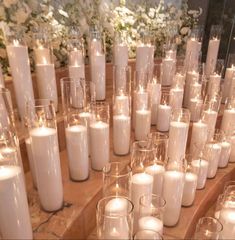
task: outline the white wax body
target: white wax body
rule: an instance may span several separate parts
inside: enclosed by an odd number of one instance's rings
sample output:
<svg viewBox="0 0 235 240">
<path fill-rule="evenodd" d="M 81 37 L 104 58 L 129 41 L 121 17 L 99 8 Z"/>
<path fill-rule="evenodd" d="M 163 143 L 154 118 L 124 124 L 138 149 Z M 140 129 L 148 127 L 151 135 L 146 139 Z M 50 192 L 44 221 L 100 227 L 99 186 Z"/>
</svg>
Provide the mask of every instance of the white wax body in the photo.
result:
<svg viewBox="0 0 235 240">
<path fill-rule="evenodd" d="M 36 170 L 35 162 L 34 162 L 32 149 L 31 140 L 32 139 L 28 138 L 25 141 L 25 142 L 27 153 L 28 158 L 31 172 L 32 177 L 34 186 L 37 188 Z"/>
<path fill-rule="evenodd" d="M 193 154 L 194 154 L 196 150 L 200 150 L 198 149 L 196 149 L 200 146 L 202 149 L 205 144 L 206 144 L 207 138 L 207 124 L 204 123 L 200 121 L 201 122 L 197 122 L 193 123 L 192 130 L 190 145 L 190 153 Z"/>
<path fill-rule="evenodd" d="M 201 42 L 194 38 L 189 38 L 187 42 L 186 49 L 185 59 L 186 63 L 189 67 L 192 66 L 193 66 L 197 67 L 198 65 L 199 56 L 201 48 Z"/>
<path fill-rule="evenodd" d="M 28 101 L 32 102 L 34 101 L 34 97 L 30 68 L 28 53 L 27 47 L 23 46 L 18 46 L 8 45 L 7 47 L 7 51 L 9 63 L 10 66 L 13 79 L 13 82 L 16 98 L 18 110 L 21 118 L 22 120 L 25 116 L 25 103 Z"/>
<path fill-rule="evenodd" d="M 105 56 L 104 54 L 100 54 L 98 55 L 92 55 L 91 62 L 91 77 L 92 81 L 95 85 L 96 95 L 96 100 L 103 100 L 105 99 L 106 91 L 106 86 L 105 61 Z"/>
<path fill-rule="evenodd" d="M 231 143 L 224 141 L 221 144 L 220 142 L 221 148 L 221 152 L 219 161 L 218 166 L 219 168 L 223 168 L 227 166 L 229 159 L 231 151 Z"/>
<path fill-rule="evenodd" d="M 91 147 L 90 145 L 91 159 L 91 165 L 94 170 L 96 170 L 101 171 L 105 165 L 109 162 L 109 150 L 110 152 L 109 145 L 109 124 L 101 121 L 99 121 L 90 124 L 90 139 Z"/>
<path fill-rule="evenodd" d="M 142 46 L 137 46 L 136 51 L 136 71 L 140 71 L 147 70 L 147 68 L 149 61 L 150 50 L 149 46 L 145 45 L 140 45 Z"/>
<path fill-rule="evenodd" d="M 177 160 L 181 160 L 184 156 L 185 155 L 186 147 L 188 132 L 189 124 L 184 122 L 177 122 L 174 121 L 170 122 L 169 136 L 168 147 L 168 155 L 169 159 L 177 161 Z"/>
<path fill-rule="evenodd" d="M 121 95 L 119 96 L 115 96 L 114 104 L 115 109 L 115 113 L 126 115 L 128 116 L 130 113 L 130 100 L 129 96 Z"/>
<path fill-rule="evenodd" d="M 120 115 L 114 115 L 113 118 L 113 143 L 114 153 L 118 155 L 124 155 L 129 153 L 130 147 L 131 126 L 131 120 L 130 116 Z"/>
<path fill-rule="evenodd" d="M 102 45 L 101 41 L 96 39 L 91 39 L 93 40 L 89 41 L 90 47 L 88 49 L 89 53 L 89 57 L 91 60 L 92 56 L 93 55 L 98 54 L 102 52 Z"/>
<path fill-rule="evenodd" d="M 197 184 L 197 189 L 203 189 L 205 186 L 206 181 L 207 177 L 208 168 L 209 164 L 208 161 L 202 159 L 192 160 L 192 165 L 198 173 Z"/>
<path fill-rule="evenodd" d="M 161 84 L 159 83 L 148 83 L 148 89 L 150 93 L 151 105 L 151 124 L 154 125 L 157 123 L 157 112 L 158 106 L 160 102 L 161 94 Z"/>
<path fill-rule="evenodd" d="M 207 94 L 211 96 L 218 94 L 220 91 L 220 85 L 221 79 L 221 75 L 215 74 L 213 74 L 211 75 L 210 76 L 208 85 L 208 89 Z"/>
<path fill-rule="evenodd" d="M 84 65 L 83 55 L 82 50 L 72 50 L 69 54 L 69 65 L 72 66 L 79 66 Z"/>
<path fill-rule="evenodd" d="M 213 138 L 215 130 L 215 129 L 217 118 L 218 113 L 216 111 L 212 110 L 205 110 L 204 112 L 203 110 L 204 117 L 203 122 L 207 124 L 208 128 L 208 133 L 207 140 L 209 141 Z"/>
<path fill-rule="evenodd" d="M 34 51 L 35 59 L 35 63 L 38 64 L 47 64 L 51 62 L 50 49 L 48 48 L 35 48 Z"/>
<path fill-rule="evenodd" d="M 223 88 L 222 95 L 222 103 L 225 103 L 226 98 L 229 97 L 233 76 L 235 72 L 235 68 L 233 67 L 231 68 L 227 68 L 226 71 L 225 75 Z"/>
<path fill-rule="evenodd" d="M 231 144 L 231 150 L 230 155 L 229 162 L 235 162 L 235 136 L 233 136 L 230 138 Z"/>
<path fill-rule="evenodd" d="M 58 141 L 57 137 L 57 133 L 56 129 L 44 127 L 31 129 L 30 131 L 30 135 L 32 146 L 33 157 L 35 165 L 36 170 L 37 182 L 38 191 L 41 204 L 45 211 L 53 211 L 57 210 L 61 208 L 63 203 L 63 187 L 62 182 L 60 161 Z"/>
<path fill-rule="evenodd" d="M 154 164 L 154 165 L 146 167 L 146 173 L 152 176 L 153 178 L 153 194 L 155 194 L 159 196 L 162 196 L 163 183 L 165 170 L 164 166 L 156 164 Z"/>
<path fill-rule="evenodd" d="M 233 208 L 225 207 L 227 208 L 222 208 L 222 210 L 220 212 L 219 219 L 223 226 L 223 229 L 221 233 L 220 234 L 221 239 L 234 239 L 235 237 L 235 210 L 234 206 Z"/>
<path fill-rule="evenodd" d="M 151 111 L 149 110 L 137 110 L 136 112 L 135 135 L 135 139 L 138 140 L 145 140 L 147 139 L 147 135 L 150 133 L 151 123 Z"/>
<path fill-rule="evenodd" d="M 69 77 L 75 79 L 75 80 L 78 79 L 84 79 L 85 77 L 85 65 L 83 64 L 84 65 L 74 66 L 70 65 L 68 66 L 69 72 Z"/>
<path fill-rule="evenodd" d="M 169 105 L 173 108 L 171 109 L 177 109 L 182 107 L 184 92 L 185 91 L 181 88 L 177 87 L 173 88 L 170 91 Z"/>
<path fill-rule="evenodd" d="M 190 206 L 192 205 L 195 198 L 195 196 L 197 185 L 197 175 L 193 173 L 187 172 L 185 175 L 185 180 L 183 193 L 182 202 L 182 206 Z"/>
<path fill-rule="evenodd" d="M 124 67 L 128 65 L 128 47 L 126 45 L 120 44 L 115 44 L 114 47 L 114 65 L 117 66 L 122 66 Z"/>
<path fill-rule="evenodd" d="M 175 69 L 176 63 L 174 59 L 166 58 L 162 60 L 162 86 L 170 86 L 172 84 L 173 78 L 175 71 Z"/>
<path fill-rule="evenodd" d="M 188 98 L 189 102 L 192 98 L 198 97 L 196 96 L 201 96 L 201 94 L 202 84 L 201 84 L 197 82 L 192 82 L 194 83 L 190 84 L 189 91 L 189 100 Z"/>
<path fill-rule="evenodd" d="M 189 107 L 188 107 L 190 111 L 191 115 L 190 116 L 190 121 L 195 122 L 199 121 L 200 118 L 203 105 L 203 100 L 201 99 L 193 98 L 191 99 L 190 99 L 189 103 Z"/>
<path fill-rule="evenodd" d="M 66 135 L 66 143 L 68 156 L 69 170 L 70 175 L 71 179 L 77 181 L 81 181 L 87 179 L 89 175 L 89 169 L 88 148 L 87 127 L 82 125 L 74 125 L 76 126 L 67 127 L 65 131 Z"/>
<path fill-rule="evenodd" d="M 165 226 L 172 226 L 176 225 L 179 219 L 180 215 L 182 199 L 183 194 L 185 174 L 181 172 L 175 171 L 166 171 L 164 175 L 163 194 L 163 198 L 164 198 L 166 202 L 163 221 Z"/>
<path fill-rule="evenodd" d="M 169 131 L 170 120 L 171 112 L 172 109 L 171 106 L 167 105 L 160 105 L 162 104 L 158 105 L 157 123 L 157 130 L 163 132 Z"/>
<path fill-rule="evenodd" d="M 224 131 L 226 135 L 228 135 L 232 132 L 235 125 L 235 109 L 225 109 L 223 115 L 221 126 L 221 130 L 223 130 Z"/>
<path fill-rule="evenodd" d="M 220 158 L 221 150 L 221 146 L 218 142 L 218 144 L 213 144 L 208 143 L 205 147 L 207 152 L 209 152 L 208 159 L 207 158 L 209 165 L 208 167 L 207 178 L 214 178 L 217 172 L 219 162 Z"/>
<path fill-rule="evenodd" d="M 2 165 L 4 166 L 0 166 L 0 221 L 1 237 L 4 239 L 33 239 L 32 229 L 29 211 L 26 192 L 25 188 L 24 179 L 21 168 L 18 166 Z"/>
<path fill-rule="evenodd" d="M 208 52 L 207 50 L 206 67 L 206 76 L 209 76 L 213 69 L 215 68 L 217 60 L 218 53 L 219 49 L 220 41 L 219 39 L 212 39 L 209 41 Z"/>
<path fill-rule="evenodd" d="M 163 222 L 159 219 L 155 217 L 149 216 L 144 216 L 146 217 L 141 217 L 138 222 L 138 226 L 139 230 L 138 228 L 139 232 L 141 230 L 150 230 L 160 233 L 162 236 L 163 232 Z"/>
<path fill-rule="evenodd" d="M 41 99 L 49 99 L 53 101 L 54 103 L 55 109 L 57 112 L 58 108 L 58 98 L 57 91 L 56 78 L 55 73 L 54 64 L 36 64 L 36 70 L 37 84 L 38 88 L 39 96 Z"/>
</svg>

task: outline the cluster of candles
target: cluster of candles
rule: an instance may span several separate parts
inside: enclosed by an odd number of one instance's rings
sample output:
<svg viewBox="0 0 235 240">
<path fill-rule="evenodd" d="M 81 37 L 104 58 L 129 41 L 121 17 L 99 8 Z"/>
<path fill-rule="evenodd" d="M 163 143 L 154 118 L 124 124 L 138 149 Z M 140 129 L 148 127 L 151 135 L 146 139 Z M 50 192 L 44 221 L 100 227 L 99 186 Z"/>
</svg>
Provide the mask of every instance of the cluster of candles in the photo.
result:
<svg viewBox="0 0 235 240">
<path fill-rule="evenodd" d="M 133 232 L 143 238 L 150 238 L 155 233 L 160 239 L 163 232 L 163 226 L 176 226 L 180 216 L 181 206 L 192 206 L 197 189 L 204 189 L 207 178 L 214 178 L 219 167 L 226 167 L 229 161 L 235 162 L 235 137 L 233 131 L 235 120 L 235 100 L 232 95 L 233 75 L 235 68 L 227 68 L 222 99 L 220 95 L 221 69 L 216 64 L 218 48 L 219 35 L 215 36 L 213 28 L 209 45 L 206 65 L 201 73 L 198 59 L 200 54 L 201 40 L 196 33 L 188 40 L 184 67 L 177 64 L 175 44 L 165 45 L 165 56 L 160 64 L 154 64 L 154 46 L 152 40 L 145 36 L 137 46 L 136 69 L 132 82 L 131 70 L 128 66 L 128 46 L 121 36 L 115 40 L 114 47 L 113 87 L 112 111 L 113 149 L 115 154 L 121 156 L 129 154 L 131 143 L 131 132 L 133 128 L 136 142 L 132 145 L 131 166 L 124 175 L 126 166 L 115 172 L 113 180 L 106 176 L 113 169 L 110 160 L 110 105 L 105 101 L 105 57 L 101 35 L 97 30 L 91 32 L 89 43 L 89 55 L 91 70 L 91 81 L 85 81 L 84 60 L 84 52 L 81 41 L 73 34 L 69 43 L 69 78 L 61 78 L 62 107 L 65 125 L 65 132 L 70 178 L 75 181 L 83 181 L 89 178 L 89 156 L 92 169 L 104 172 L 104 198 L 98 203 L 97 214 L 97 229 L 99 238 L 109 238 L 124 239 L 131 238 Z M 28 127 L 29 138 L 25 141 L 35 188 L 37 188 L 41 205 L 45 211 L 56 211 L 63 206 L 63 190 L 55 111 L 59 108 L 54 67 L 50 45 L 44 34 L 40 34 L 35 37 L 35 57 L 37 81 L 39 96 L 45 100 L 34 100 L 28 58 L 27 47 L 13 36 L 9 39 L 7 50 L 16 94 L 17 104 L 21 119 L 25 119 Z M 1 166 L 0 173 L 0 193 L 7 197 L 0 197 L 0 219 L 1 233 L 4 238 L 32 238 L 32 233 L 20 157 L 18 140 L 11 146 L 6 145 L 6 137 L 4 134 L 0 140 L 4 139 L 0 151 Z M 9 92 L 5 88 L 0 89 L 0 123 L 11 132 L 16 132 Z M 220 132 L 216 131 L 216 125 L 221 99 L 226 103 Z M 187 141 L 191 141 L 189 150 L 193 157 L 185 160 Z M 8 205 L 15 215 L 6 213 L 2 206 Z M 190 121 L 192 122 L 192 139 L 188 140 Z M 151 125 L 156 127 L 157 133 L 151 133 Z M 12 195 L 19 201 L 7 201 Z M 18 139 L 15 135 L 8 139 Z M 9 148 L 14 154 L 14 159 L 10 153 Z M 14 160 L 5 163 L 7 159 Z M 18 204 L 22 205 L 20 210 Z"/>
</svg>

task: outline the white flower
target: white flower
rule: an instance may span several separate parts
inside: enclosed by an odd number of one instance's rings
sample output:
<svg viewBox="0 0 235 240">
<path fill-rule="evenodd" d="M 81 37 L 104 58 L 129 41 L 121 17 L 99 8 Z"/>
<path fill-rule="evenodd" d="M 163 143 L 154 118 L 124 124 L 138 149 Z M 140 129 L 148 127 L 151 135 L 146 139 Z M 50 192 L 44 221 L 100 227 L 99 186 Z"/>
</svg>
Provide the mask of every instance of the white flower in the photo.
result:
<svg viewBox="0 0 235 240">
<path fill-rule="evenodd" d="M 10 8 L 12 6 L 10 5 L 15 5 L 18 1 L 19 0 L 3 0 L 3 3 L 6 8 Z"/>
<path fill-rule="evenodd" d="M 186 35 L 188 33 L 189 29 L 189 27 L 185 27 L 181 28 L 180 32 L 182 35 Z"/>
</svg>

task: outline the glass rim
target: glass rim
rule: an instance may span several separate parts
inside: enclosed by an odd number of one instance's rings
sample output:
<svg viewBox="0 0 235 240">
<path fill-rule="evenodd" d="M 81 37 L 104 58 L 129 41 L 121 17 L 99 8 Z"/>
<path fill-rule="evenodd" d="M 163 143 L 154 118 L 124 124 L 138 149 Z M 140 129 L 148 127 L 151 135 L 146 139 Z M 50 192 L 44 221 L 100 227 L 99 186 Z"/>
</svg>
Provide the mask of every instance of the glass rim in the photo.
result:
<svg viewBox="0 0 235 240">
<path fill-rule="evenodd" d="M 200 218 L 197 225 L 199 224 L 203 224 L 205 220 L 209 220 L 214 224 L 216 224 L 219 228 L 218 230 L 214 231 L 206 229 L 205 228 L 205 227 L 202 228 L 203 232 L 218 233 L 222 231 L 223 230 L 223 226 L 221 222 L 219 221 L 220 220 L 213 217 L 203 217 L 201 218 Z"/>
<path fill-rule="evenodd" d="M 50 105 L 54 107 L 54 101 L 50 99 L 42 98 L 43 99 L 37 98 L 39 99 L 34 99 L 34 101 L 27 101 L 26 104 L 28 107 L 34 108 L 45 107 L 50 106 Z"/>
<path fill-rule="evenodd" d="M 152 132 L 148 133 L 147 138 L 148 136 L 148 139 L 152 140 L 153 136 L 151 135 L 159 135 L 160 137 L 161 138 L 157 138 L 156 141 L 168 140 L 169 138 L 169 136 L 165 133 L 160 132 L 158 131 L 154 131 L 156 132 Z"/>
<path fill-rule="evenodd" d="M 137 150 L 137 151 L 146 152 L 153 152 L 156 150 L 151 146 L 152 144 L 147 140 L 141 140 L 139 141 L 135 141 L 132 143 L 131 150 L 132 153 Z M 146 143 L 143 148 L 139 148 L 138 146 L 142 147 L 140 146 L 142 145 L 138 145 L 136 144 L 141 144 L 142 143 Z"/>
<path fill-rule="evenodd" d="M 143 204 L 143 200 L 145 197 L 149 197 L 149 194 L 144 194 L 146 195 L 142 195 L 139 200 L 139 204 L 145 207 L 150 207 L 151 209 L 158 208 L 164 208 L 166 205 L 166 201 L 162 196 L 155 194 L 151 194 L 151 199 L 150 206 L 145 204 L 144 202 Z M 155 207 L 155 206 L 151 204 L 153 200 L 153 199 L 157 199 L 161 201 L 163 204 L 160 205 L 162 206 Z"/>
<path fill-rule="evenodd" d="M 77 82 L 86 81 L 85 78 L 81 77 L 80 78 L 66 77 L 62 77 L 64 78 L 60 78 L 60 82 L 62 86 L 63 85 L 67 83 Z"/>
<path fill-rule="evenodd" d="M 161 240 L 163 240 L 164 239 L 162 235 L 163 234 L 161 234 L 157 231 L 150 229 L 152 230 L 148 229 L 140 229 L 142 230 L 138 230 L 134 235 L 134 240 L 139 240 L 137 239 L 136 238 L 138 233 L 139 234 L 143 232 L 146 233 L 147 232 L 152 233 L 156 235 L 157 235 L 159 236 L 155 236 L 154 237 L 155 240 L 155 237 L 158 237 L 156 239 Z"/>
<path fill-rule="evenodd" d="M 106 176 L 114 177 L 119 178 L 124 177 L 128 175 L 130 175 L 130 174 L 132 171 L 132 169 L 130 165 L 129 164 L 125 165 L 124 164 L 124 162 L 120 162 L 114 161 L 116 162 L 110 162 L 105 165 L 102 170 L 102 173 Z M 123 170 L 125 169 L 128 171 L 125 173 L 121 174 L 119 173 L 115 174 L 113 173 L 109 174 L 108 171 L 112 169 L 107 169 L 107 170 L 105 169 L 109 166 L 113 164 L 120 165 L 122 164 L 124 165 L 122 171 Z"/>
</svg>

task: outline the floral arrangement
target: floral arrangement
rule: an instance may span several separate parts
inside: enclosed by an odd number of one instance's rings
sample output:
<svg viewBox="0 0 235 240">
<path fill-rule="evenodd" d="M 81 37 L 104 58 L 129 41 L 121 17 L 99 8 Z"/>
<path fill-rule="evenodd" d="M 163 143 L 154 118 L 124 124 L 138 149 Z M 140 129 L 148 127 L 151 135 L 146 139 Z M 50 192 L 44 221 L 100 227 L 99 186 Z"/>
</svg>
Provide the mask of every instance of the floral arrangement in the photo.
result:
<svg viewBox="0 0 235 240">
<path fill-rule="evenodd" d="M 128 5 L 122 0 L 119 6 L 115 6 L 111 1 L 105 0 L 72 0 L 65 4 L 61 1 L 39 0 L 0 0 L 0 62 L 5 74 L 10 74 L 5 46 L 4 35 L 9 32 L 15 27 L 21 26 L 25 32 L 24 37 L 26 42 L 29 47 L 29 54 L 33 69 L 33 58 L 32 45 L 33 33 L 46 25 L 51 27 L 51 38 L 55 59 L 55 66 L 60 67 L 66 65 L 67 61 L 67 50 L 66 46 L 71 26 L 78 26 L 86 44 L 89 33 L 89 26 L 94 25 L 99 26 L 105 37 L 106 54 L 108 62 L 111 58 L 113 41 L 115 32 L 119 32 L 125 34 L 130 50 L 130 58 L 134 58 L 136 44 L 140 36 L 140 32 L 143 30 L 151 31 L 154 35 L 156 44 L 156 55 L 160 56 L 162 47 L 166 40 L 174 38 L 180 50 L 183 50 L 188 37 L 193 26 L 197 24 L 200 15 L 203 10 L 188 10 L 188 6 L 186 0 L 184 0 L 180 9 L 171 4 L 165 4 L 164 0 L 160 0 L 160 4 L 150 6 L 145 3 L 137 6 Z"/>
</svg>

